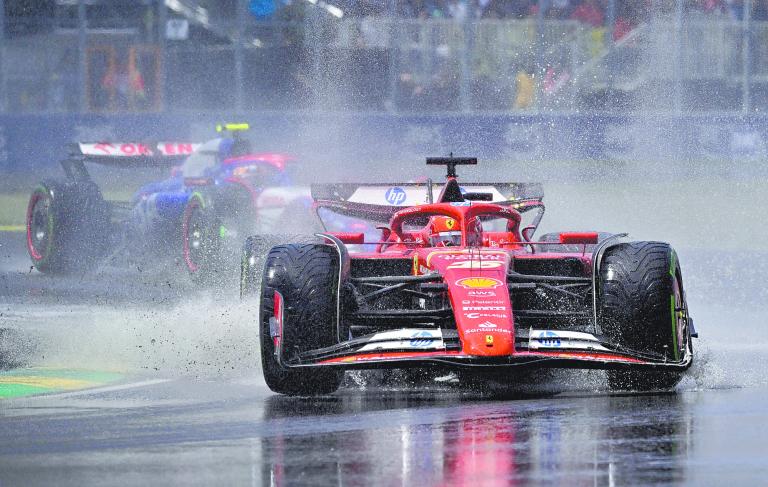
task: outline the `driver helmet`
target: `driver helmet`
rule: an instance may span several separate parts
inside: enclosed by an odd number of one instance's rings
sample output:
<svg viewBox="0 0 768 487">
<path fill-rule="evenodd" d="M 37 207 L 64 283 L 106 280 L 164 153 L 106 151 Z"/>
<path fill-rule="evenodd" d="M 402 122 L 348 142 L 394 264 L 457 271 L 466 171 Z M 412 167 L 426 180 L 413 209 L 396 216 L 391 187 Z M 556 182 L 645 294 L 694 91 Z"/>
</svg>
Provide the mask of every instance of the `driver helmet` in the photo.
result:
<svg viewBox="0 0 768 487">
<path fill-rule="evenodd" d="M 223 137 L 219 146 L 219 156 L 220 160 L 236 157 L 241 157 L 249 154 L 252 150 L 250 142 L 236 133 L 231 137 Z"/>
<path fill-rule="evenodd" d="M 434 216 L 430 222 L 430 245 L 434 247 L 455 246 L 461 245 L 461 232 L 458 226 L 458 222 L 453 218 L 445 216 Z"/>
</svg>

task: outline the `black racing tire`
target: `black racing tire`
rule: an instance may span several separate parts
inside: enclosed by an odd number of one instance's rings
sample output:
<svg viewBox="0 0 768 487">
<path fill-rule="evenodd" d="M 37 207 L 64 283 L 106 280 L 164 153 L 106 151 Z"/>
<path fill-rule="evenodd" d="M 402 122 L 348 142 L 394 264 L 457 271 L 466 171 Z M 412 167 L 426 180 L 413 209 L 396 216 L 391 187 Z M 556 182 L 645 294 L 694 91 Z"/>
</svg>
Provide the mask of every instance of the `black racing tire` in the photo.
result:
<svg viewBox="0 0 768 487">
<path fill-rule="evenodd" d="M 287 242 L 301 242 L 306 243 L 318 241 L 314 235 L 291 234 L 266 234 L 262 235 L 252 235 L 247 237 L 241 251 L 240 292 L 241 300 L 252 294 L 258 295 L 261 285 L 261 280 L 267 255 L 272 248 Z"/>
<path fill-rule="evenodd" d="M 183 261 L 192 280 L 198 284 L 209 284 L 214 282 L 221 272 L 221 239 L 219 233 L 219 225 L 204 196 L 199 193 L 193 193 L 188 200 L 182 215 L 182 243 Z"/>
<path fill-rule="evenodd" d="M 181 229 L 183 260 L 186 268 L 194 283 L 201 285 L 220 284 L 229 278 L 236 269 L 241 243 L 245 235 L 249 235 L 253 232 L 256 222 L 256 216 L 251 203 L 251 196 L 239 185 L 231 184 L 226 186 L 202 188 L 191 195 L 182 214 Z"/>
<path fill-rule="evenodd" d="M 627 352 L 673 363 L 683 363 L 691 352 L 688 324 L 688 313 L 682 282 L 682 276 L 676 253 L 666 242 L 632 242 L 611 247 L 605 252 L 600 270 L 598 312 L 601 329 L 607 338 Z M 607 370 L 608 385 L 610 389 L 643 391 L 650 390 L 671 389 L 680 381 L 683 372 L 679 370 L 661 371 L 645 371 L 633 369 Z"/>
<path fill-rule="evenodd" d="M 250 268 L 257 259 L 253 246 L 254 240 L 249 239 L 244 247 L 241 280 L 241 295 L 245 298 L 258 295 L 260 299 L 259 329 L 263 375 L 266 383 L 272 391 L 282 394 L 300 396 L 310 396 L 331 394 L 339 388 L 344 376 L 343 370 L 335 368 L 290 368 L 283 365 L 297 362 L 298 354 L 311 350 L 331 346 L 337 343 L 336 317 L 337 311 L 337 288 L 340 269 L 337 251 L 332 246 L 313 243 L 279 245 L 271 249 L 265 259 L 261 288 L 259 293 L 254 273 Z M 281 353 L 281 361 L 277 360 L 275 343 L 270 332 L 270 319 L 275 316 L 275 292 L 282 294 L 284 306 Z"/>
<path fill-rule="evenodd" d="M 31 193 L 26 216 L 27 247 L 33 266 L 43 273 L 62 274 L 89 270 L 105 256 L 110 240 L 110 208 L 93 182 L 82 182 L 47 180 L 40 183 Z"/>
</svg>

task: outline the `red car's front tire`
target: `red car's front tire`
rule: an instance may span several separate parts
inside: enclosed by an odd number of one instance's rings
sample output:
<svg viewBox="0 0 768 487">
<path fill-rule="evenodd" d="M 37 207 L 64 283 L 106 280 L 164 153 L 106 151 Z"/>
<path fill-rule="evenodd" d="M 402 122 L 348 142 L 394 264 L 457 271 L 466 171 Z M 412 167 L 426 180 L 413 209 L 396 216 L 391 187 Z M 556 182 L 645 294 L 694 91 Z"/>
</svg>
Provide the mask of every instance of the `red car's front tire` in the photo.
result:
<svg viewBox="0 0 768 487">
<path fill-rule="evenodd" d="M 249 245 L 250 238 L 244 249 L 241 282 L 243 298 L 256 295 L 260 296 L 259 326 L 262 367 L 265 381 L 270 389 L 281 394 L 302 396 L 331 394 L 339 388 L 343 379 L 343 371 L 335 368 L 287 368 L 280 362 L 291 361 L 301 352 L 330 346 L 337 343 L 336 316 L 336 293 L 339 269 L 337 253 L 331 246 L 317 244 L 288 244 L 275 247 L 270 250 L 265 261 L 261 289 L 248 268 L 258 257 L 257 250 Z M 280 330 L 277 341 L 271 334 L 276 325 Z M 280 352 L 280 361 L 275 351 Z"/>
<path fill-rule="evenodd" d="M 682 275 L 676 253 L 668 244 L 659 242 L 632 242 L 609 248 L 604 255 L 599 278 L 599 318 L 603 333 L 617 345 L 634 354 L 645 355 L 672 363 L 683 364 L 687 359 L 686 354 L 690 353 L 690 332 L 688 324 L 688 311 L 683 290 Z M 678 370 L 651 372 L 636 370 L 608 370 L 607 374 L 609 387 L 613 389 L 634 390 L 671 389 L 678 383 L 683 373 Z"/>
</svg>

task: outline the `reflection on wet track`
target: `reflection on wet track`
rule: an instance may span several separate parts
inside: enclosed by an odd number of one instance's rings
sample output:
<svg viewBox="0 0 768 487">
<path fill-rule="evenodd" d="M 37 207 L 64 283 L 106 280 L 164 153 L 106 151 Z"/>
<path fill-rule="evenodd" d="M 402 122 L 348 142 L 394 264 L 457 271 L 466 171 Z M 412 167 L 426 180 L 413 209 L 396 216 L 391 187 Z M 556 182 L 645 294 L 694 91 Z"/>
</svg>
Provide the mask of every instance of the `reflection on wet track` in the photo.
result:
<svg viewBox="0 0 768 487">
<path fill-rule="evenodd" d="M 272 479 L 279 485 L 295 485 L 305 478 L 308 470 L 320 473 L 333 485 L 362 485 L 369 479 L 381 479 L 380 485 L 507 485 L 522 482 L 586 485 L 634 482 L 644 484 L 684 480 L 687 449 L 691 447 L 692 420 L 678 395 L 648 398 L 604 397 L 585 399 L 535 400 L 442 407 L 419 407 L 411 401 L 403 400 L 402 409 L 386 415 L 365 414 L 345 422 L 368 423 L 363 431 L 350 431 L 306 436 L 291 434 L 292 428 L 280 428 L 283 433 L 262 440 L 263 480 Z M 299 400 L 273 397 L 267 400 L 266 415 L 288 416 L 305 407 Z M 345 400 L 365 409 L 366 398 L 353 397 Z M 344 399 L 331 405 L 329 409 L 344 409 Z"/>
<path fill-rule="evenodd" d="M 761 438 L 765 435 L 765 390 L 719 390 L 660 395 L 609 395 L 595 394 L 511 400 L 482 400 L 458 392 L 413 390 L 348 390 L 328 398 L 314 399 L 277 397 L 247 379 L 211 382 L 178 380 L 73 397 L 52 396 L 6 402 L 0 427 L 0 479 L 7 485 L 79 485 L 101 482 L 106 476 L 119 475 L 109 484 L 168 484 L 326 485 L 343 486 L 370 485 L 489 485 L 546 484 L 550 485 L 701 484 L 719 485 L 732 478 L 759 483 L 766 471 Z"/>
</svg>

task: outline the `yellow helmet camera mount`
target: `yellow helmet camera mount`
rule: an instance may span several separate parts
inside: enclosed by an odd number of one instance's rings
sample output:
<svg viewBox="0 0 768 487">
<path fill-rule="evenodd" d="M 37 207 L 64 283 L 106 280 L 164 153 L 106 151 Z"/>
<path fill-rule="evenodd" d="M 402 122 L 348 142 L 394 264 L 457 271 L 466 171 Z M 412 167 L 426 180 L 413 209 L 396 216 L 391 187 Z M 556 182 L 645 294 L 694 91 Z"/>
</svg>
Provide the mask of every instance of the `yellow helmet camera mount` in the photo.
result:
<svg viewBox="0 0 768 487">
<path fill-rule="evenodd" d="M 248 123 L 224 123 L 216 125 L 216 130 L 218 133 L 227 132 L 232 132 L 232 133 L 236 132 L 247 131 L 250 127 Z"/>
</svg>

